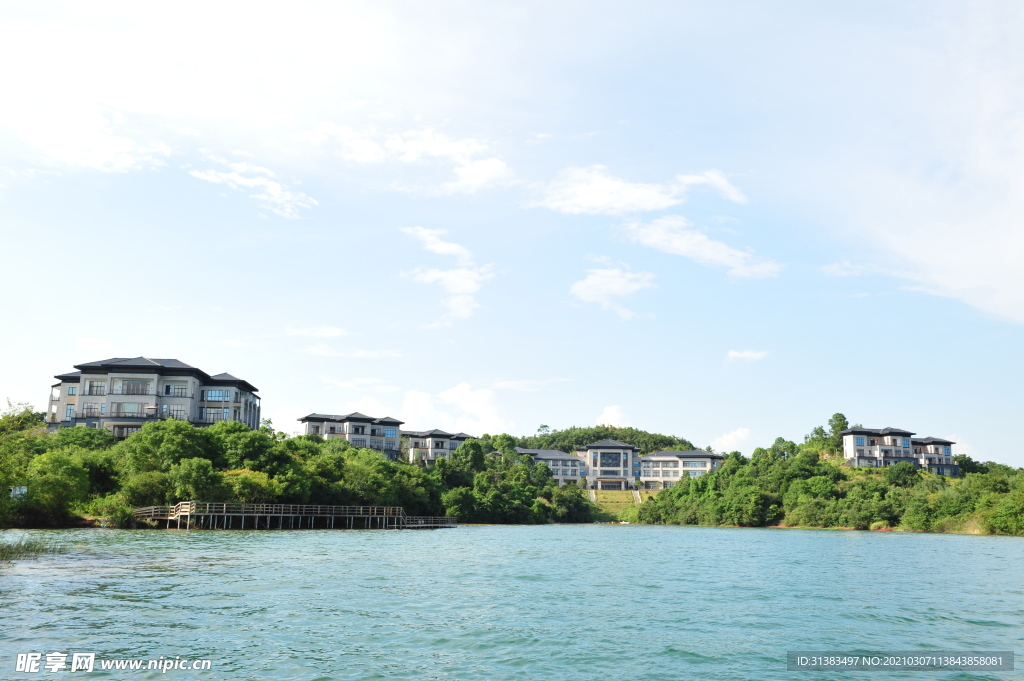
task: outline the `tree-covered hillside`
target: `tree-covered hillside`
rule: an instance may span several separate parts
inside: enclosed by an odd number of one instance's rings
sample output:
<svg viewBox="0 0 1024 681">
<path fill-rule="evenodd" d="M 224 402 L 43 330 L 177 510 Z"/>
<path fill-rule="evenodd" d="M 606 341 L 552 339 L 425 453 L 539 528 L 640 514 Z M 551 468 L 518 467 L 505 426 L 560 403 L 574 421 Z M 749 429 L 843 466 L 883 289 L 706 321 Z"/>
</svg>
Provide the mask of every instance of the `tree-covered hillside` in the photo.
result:
<svg viewBox="0 0 1024 681">
<path fill-rule="evenodd" d="M 472 440 L 434 468 L 387 461 L 378 451 L 356 448 L 340 438 L 326 441 L 317 436 L 288 437 L 269 428 L 252 431 L 240 423 L 226 422 L 199 429 L 184 421 L 168 420 L 151 422 L 125 440 L 117 443 L 107 431 L 77 427 L 46 434 L 42 417 L 21 404 L 0 416 L 0 486 L 28 489 L 24 494 L 0 494 L 0 527 L 14 523 L 25 526 L 65 525 L 83 517 L 105 517 L 113 524 L 130 524 L 134 507 L 177 503 L 184 500 L 402 506 L 409 515 L 458 515 L 462 522 L 529 523 L 590 521 L 591 508 L 580 488 L 557 488 L 546 465 L 514 453 L 515 440 L 507 435 L 491 438 L 486 447 Z"/>
<path fill-rule="evenodd" d="M 1000 464 L 975 462 L 965 456 L 956 457 L 966 476 L 952 479 L 917 470 L 909 462 L 883 469 L 842 467 L 842 459 L 832 455 L 839 449 L 838 431 L 846 427 L 846 419 L 837 413 L 828 428 L 815 428 L 800 445 L 780 438 L 769 448 L 757 448 L 749 459 L 733 452 L 716 472 L 696 478 L 684 478 L 675 486 L 644 502 L 637 515 L 641 522 L 674 524 L 760 526 L 772 525 L 872 529 L 895 528 L 916 531 L 1024 534 L 1024 471 Z"/>
<path fill-rule="evenodd" d="M 551 449 L 571 452 L 580 446 L 608 439 L 624 442 L 639 448 L 642 454 L 666 450 L 690 451 L 696 448 L 687 439 L 673 436 L 649 432 L 629 427 L 618 427 L 601 425 L 593 427 L 571 427 L 564 430 L 547 431 L 545 426 L 537 435 L 517 438 L 516 443 L 520 447 L 540 449 Z"/>
</svg>

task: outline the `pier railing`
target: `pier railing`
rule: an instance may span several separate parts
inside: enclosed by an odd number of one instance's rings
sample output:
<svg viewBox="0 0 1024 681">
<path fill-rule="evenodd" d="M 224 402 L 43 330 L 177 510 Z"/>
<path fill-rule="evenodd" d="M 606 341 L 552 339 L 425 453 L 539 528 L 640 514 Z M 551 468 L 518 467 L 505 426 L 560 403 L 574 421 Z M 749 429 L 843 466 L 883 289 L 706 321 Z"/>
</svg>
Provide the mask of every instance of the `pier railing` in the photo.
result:
<svg viewBox="0 0 1024 681">
<path fill-rule="evenodd" d="M 197 502 L 180 502 L 172 506 L 153 506 L 134 509 L 134 515 L 138 518 L 163 519 L 172 519 L 186 515 L 212 514 L 223 515 L 299 516 L 308 517 L 314 516 L 329 517 L 377 517 L 384 516 L 393 517 L 406 515 L 403 507 L 313 505 L 305 504 L 260 504 Z"/>
<path fill-rule="evenodd" d="M 304 519 L 312 523 L 315 518 L 341 518 L 348 519 L 347 527 L 377 527 L 407 529 L 449 528 L 459 526 L 456 517 L 407 516 L 403 507 L 318 505 L 312 504 L 273 504 L 202 502 L 186 501 L 170 506 L 151 506 L 134 509 L 133 514 L 138 519 L 177 521 L 190 520 L 186 527 L 192 527 L 193 515 L 201 525 L 212 517 L 223 517 L 223 522 L 213 519 L 209 524 L 215 527 L 234 526 L 227 521 L 231 517 L 256 518 L 255 528 L 260 526 L 259 518 L 263 518 L 270 529 L 269 518 L 278 519 L 278 528 L 284 528 L 284 519 Z M 289 526 L 294 528 L 296 521 L 289 520 Z M 329 527 L 335 527 L 334 521 L 330 520 Z M 364 522 L 355 523 L 355 519 L 364 519 Z M 299 523 L 303 528 L 307 525 Z M 242 522 L 243 529 L 246 523 Z"/>
</svg>

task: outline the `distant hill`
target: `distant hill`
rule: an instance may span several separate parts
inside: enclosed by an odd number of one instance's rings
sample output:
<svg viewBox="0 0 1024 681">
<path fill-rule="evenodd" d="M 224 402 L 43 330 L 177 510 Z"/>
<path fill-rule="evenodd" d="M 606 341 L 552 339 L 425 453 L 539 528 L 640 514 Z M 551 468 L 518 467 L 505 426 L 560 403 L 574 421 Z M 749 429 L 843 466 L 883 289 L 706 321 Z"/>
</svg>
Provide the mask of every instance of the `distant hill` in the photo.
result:
<svg viewBox="0 0 1024 681">
<path fill-rule="evenodd" d="M 696 449 L 692 443 L 684 438 L 649 432 L 630 427 L 622 428 L 604 425 L 592 427 L 571 427 L 564 430 L 555 430 L 545 434 L 517 438 L 517 445 L 524 448 L 551 449 L 569 452 L 574 451 L 577 447 L 607 439 L 621 441 L 639 448 L 643 454 L 666 450 L 679 450 L 684 451 Z"/>
</svg>

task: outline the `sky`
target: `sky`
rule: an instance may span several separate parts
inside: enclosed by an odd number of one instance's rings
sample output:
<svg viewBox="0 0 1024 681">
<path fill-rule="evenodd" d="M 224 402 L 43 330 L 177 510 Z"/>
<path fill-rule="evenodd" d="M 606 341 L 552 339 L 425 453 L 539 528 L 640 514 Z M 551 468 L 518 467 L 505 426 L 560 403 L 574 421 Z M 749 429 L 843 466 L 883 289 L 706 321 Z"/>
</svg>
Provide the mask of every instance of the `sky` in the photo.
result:
<svg viewBox="0 0 1024 681">
<path fill-rule="evenodd" d="M 417 429 L 529 435 L 546 426 L 628 425 L 687 438 L 697 446 L 748 453 L 781 437 L 797 441 L 837 411 L 868 428 L 892 426 L 957 441 L 954 452 L 1024 467 L 1013 424 L 1021 413 L 1024 346 L 1024 7 L 1012 2 L 552 2 L 102 3 L 3 3 L 0 15 L 0 282 L 4 295 L 0 397 L 44 407 L 54 375 L 108 356 L 177 358 L 212 374 L 227 371 L 258 386 L 265 417 L 289 433 L 308 412 L 390 415 Z"/>
</svg>

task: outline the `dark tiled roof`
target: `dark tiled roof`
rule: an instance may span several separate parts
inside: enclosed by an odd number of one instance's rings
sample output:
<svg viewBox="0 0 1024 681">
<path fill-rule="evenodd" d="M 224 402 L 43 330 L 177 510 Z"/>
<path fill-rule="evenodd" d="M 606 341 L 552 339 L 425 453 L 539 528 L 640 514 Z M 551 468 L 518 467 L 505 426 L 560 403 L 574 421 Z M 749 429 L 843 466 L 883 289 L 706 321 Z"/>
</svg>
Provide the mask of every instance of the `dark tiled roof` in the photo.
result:
<svg viewBox="0 0 1024 681">
<path fill-rule="evenodd" d="M 54 376 L 54 377 L 62 381 L 79 382 L 82 372 L 80 371 L 76 371 Z"/>
<path fill-rule="evenodd" d="M 470 439 L 475 439 L 475 436 L 470 435 L 463 432 L 459 432 L 451 436 L 452 439 L 459 439 L 463 440 Z"/>
<path fill-rule="evenodd" d="M 650 453 L 641 457 L 641 461 L 653 457 L 659 457 L 664 456 L 678 458 L 682 459 L 687 458 L 707 458 L 724 460 L 725 456 L 703 450 L 692 450 L 690 451 L 663 451 Z"/>
<path fill-rule="evenodd" d="M 629 444 L 609 439 L 598 442 L 585 445 L 582 449 L 616 448 L 620 449 L 625 448 L 639 451 L 637 448 Z"/>
<path fill-rule="evenodd" d="M 148 373 L 155 372 L 160 369 L 182 372 L 199 377 L 205 383 L 221 384 L 228 383 L 237 384 L 251 392 L 258 392 L 256 388 L 246 381 L 226 373 L 219 374 L 211 377 L 200 369 L 176 359 L 166 358 L 148 358 L 144 357 L 126 358 L 115 357 L 107 359 L 75 365 L 76 369 L 83 370 L 87 373 L 100 373 L 104 370 L 108 371 L 123 371 L 142 370 Z M 74 374 L 62 374 L 54 378 L 63 378 Z"/>
<path fill-rule="evenodd" d="M 378 424 L 388 423 L 401 424 L 402 422 L 390 417 L 386 417 L 378 419 L 358 412 L 354 412 L 349 414 L 338 415 L 315 413 L 310 414 L 297 420 L 301 422 L 314 421 L 329 421 L 340 422 L 355 421 Z M 405 430 L 401 432 L 405 435 Z"/>
<path fill-rule="evenodd" d="M 897 428 L 889 427 L 880 429 L 858 428 L 852 428 L 841 431 L 840 435 L 846 435 L 850 434 L 857 435 L 888 435 L 911 436 L 915 433 Z"/>
<path fill-rule="evenodd" d="M 913 439 L 911 444 L 927 444 L 950 445 L 956 444 L 955 442 L 929 436 L 925 438 L 919 439 Z"/>
</svg>

